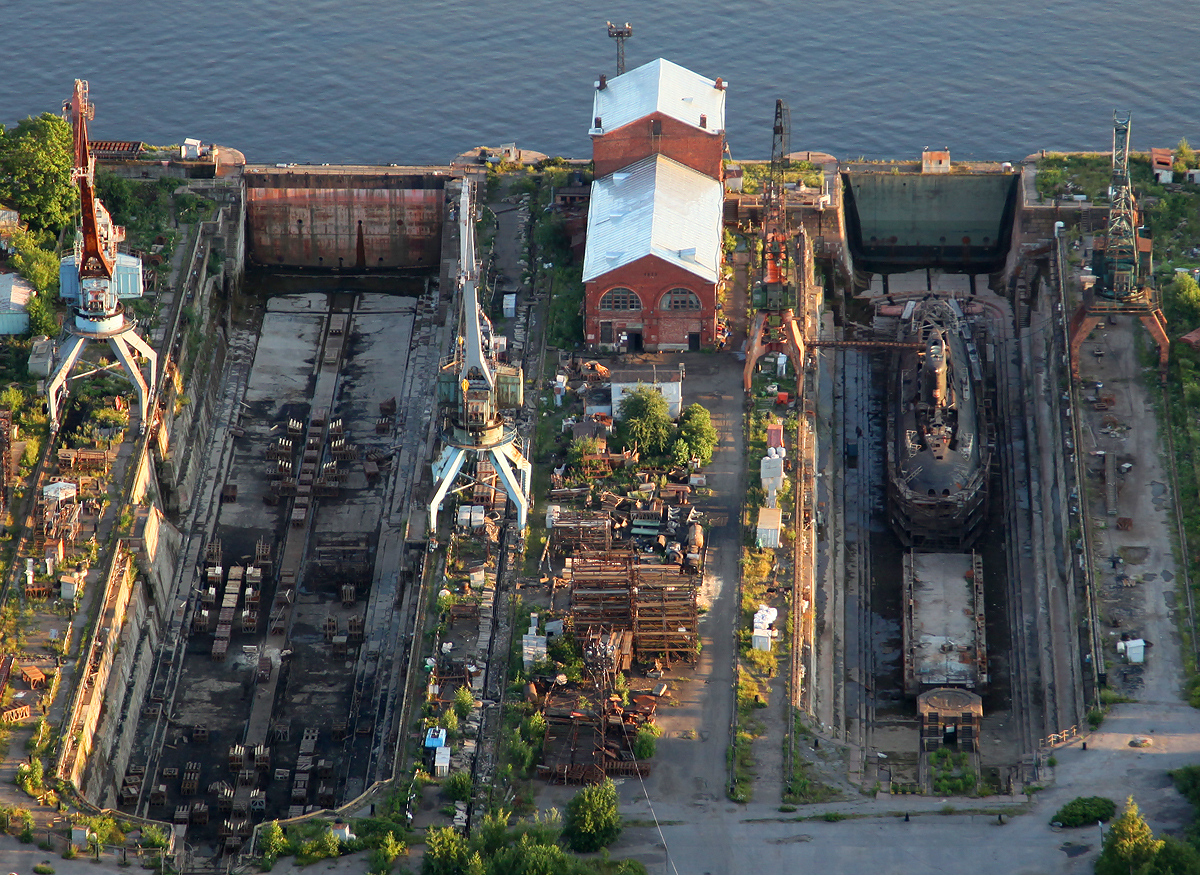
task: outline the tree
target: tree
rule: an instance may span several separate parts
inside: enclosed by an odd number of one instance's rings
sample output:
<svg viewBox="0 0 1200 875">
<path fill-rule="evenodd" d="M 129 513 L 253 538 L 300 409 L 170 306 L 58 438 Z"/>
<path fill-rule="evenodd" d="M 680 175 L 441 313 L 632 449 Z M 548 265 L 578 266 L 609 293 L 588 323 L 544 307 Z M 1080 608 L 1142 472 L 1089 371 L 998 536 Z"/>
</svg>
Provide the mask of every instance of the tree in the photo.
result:
<svg viewBox="0 0 1200 875">
<path fill-rule="evenodd" d="M 426 851 L 422 865 L 423 875 L 460 875 L 468 864 L 468 846 L 465 838 L 451 827 L 431 828 L 426 835 Z"/>
<path fill-rule="evenodd" d="M 701 467 L 706 466 L 711 463 L 714 450 L 719 442 L 719 436 L 712 423 L 709 411 L 698 403 L 693 403 L 681 415 L 679 423 L 679 436 L 689 448 L 691 456 L 696 457 Z"/>
<path fill-rule="evenodd" d="M 568 448 L 567 456 L 568 462 L 571 466 L 577 468 L 581 466 L 584 456 L 598 453 L 599 449 L 599 442 L 594 438 L 589 437 L 587 438 L 577 438 L 572 441 Z"/>
<path fill-rule="evenodd" d="M 323 857 L 328 858 L 336 858 L 340 856 L 341 852 L 341 842 L 331 829 L 321 835 L 320 844 L 320 850 Z"/>
<path fill-rule="evenodd" d="M 263 855 L 263 868 L 268 870 L 286 849 L 287 841 L 282 829 L 277 821 L 271 821 L 264 826 L 260 834 L 260 844 Z"/>
<path fill-rule="evenodd" d="M 1146 875 L 1189 875 L 1200 871 L 1200 851 L 1188 843 L 1166 836 L 1152 863 L 1141 871 Z"/>
<path fill-rule="evenodd" d="M 1151 829 L 1142 816 L 1131 795 L 1121 815 L 1113 821 L 1104 840 L 1102 851 L 1095 868 L 1096 875 L 1126 875 L 1131 871 L 1136 872 L 1153 860 L 1164 845 L 1163 840 L 1156 840 Z"/>
<path fill-rule="evenodd" d="M 619 403 L 619 412 L 631 439 L 635 441 L 642 450 L 653 453 L 662 453 L 668 447 L 674 428 L 669 414 L 666 400 L 659 391 L 650 386 L 641 385 L 625 395 Z"/>
<path fill-rule="evenodd" d="M 1200 321 L 1200 285 L 1189 273 L 1179 273 L 1171 284 L 1167 288 L 1167 304 L 1170 311 L 1170 315 L 1190 328 Z"/>
<path fill-rule="evenodd" d="M 568 803 L 563 835 L 572 850 L 584 853 L 596 851 L 610 844 L 621 835 L 621 818 L 616 788 L 611 779 L 606 779 L 603 783 L 582 788 Z"/>
<path fill-rule="evenodd" d="M 656 750 L 656 741 L 659 733 L 648 726 L 643 726 L 637 733 L 633 745 L 633 752 L 636 758 L 641 760 L 654 758 Z"/>
<path fill-rule="evenodd" d="M 460 720 L 466 720 L 474 707 L 474 697 L 470 687 L 464 684 L 458 687 L 455 692 L 453 708 Z"/>
<path fill-rule="evenodd" d="M 548 845 L 535 843 L 528 835 L 522 835 L 518 843 L 514 846 L 502 849 L 489 860 L 490 871 L 498 875 L 567 875 L 571 870 L 571 859 L 559 845 Z"/>
<path fill-rule="evenodd" d="M 26 307 L 31 335 L 55 336 L 58 332 L 58 325 L 52 302 L 59 294 L 59 259 L 51 252 L 39 246 L 35 235 L 27 231 L 17 230 L 11 234 L 10 243 L 15 252 L 9 261 L 33 287 L 36 294 L 31 297 Z"/>
<path fill-rule="evenodd" d="M 1197 156 L 1186 138 L 1181 138 L 1174 152 L 1174 158 L 1176 163 L 1182 163 L 1186 169 L 1197 165 Z"/>
<path fill-rule="evenodd" d="M 71 126 L 62 118 L 51 113 L 43 113 L 37 117 L 28 117 L 9 132 L 0 127 L 0 200 L 18 211 L 25 222 L 34 228 L 45 229 L 61 228 L 70 222 L 78 210 L 78 198 L 72 176 L 74 158 Z"/>
<path fill-rule="evenodd" d="M 511 814 L 508 810 L 501 808 L 494 812 L 486 813 L 482 825 L 472 834 L 472 843 L 476 851 L 490 858 L 501 849 L 507 846 L 511 838 L 508 826 Z"/>
<path fill-rule="evenodd" d="M 448 777 L 443 786 L 446 796 L 453 801 L 469 801 L 471 796 L 473 787 L 470 773 L 466 771 L 458 771 Z"/>
</svg>

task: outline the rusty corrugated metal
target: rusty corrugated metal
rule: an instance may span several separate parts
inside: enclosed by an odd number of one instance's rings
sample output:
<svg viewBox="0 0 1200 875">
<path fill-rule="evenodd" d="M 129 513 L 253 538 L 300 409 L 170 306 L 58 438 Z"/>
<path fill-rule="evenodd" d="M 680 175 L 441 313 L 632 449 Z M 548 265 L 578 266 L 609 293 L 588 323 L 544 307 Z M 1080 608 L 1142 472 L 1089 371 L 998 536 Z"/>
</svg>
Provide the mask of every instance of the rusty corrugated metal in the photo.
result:
<svg viewBox="0 0 1200 875">
<path fill-rule="evenodd" d="M 438 264 L 444 207 L 443 177 L 340 174 L 306 179 L 307 174 L 247 174 L 247 234 L 249 259 L 259 264 L 284 267 L 385 269 L 430 267 Z"/>
</svg>

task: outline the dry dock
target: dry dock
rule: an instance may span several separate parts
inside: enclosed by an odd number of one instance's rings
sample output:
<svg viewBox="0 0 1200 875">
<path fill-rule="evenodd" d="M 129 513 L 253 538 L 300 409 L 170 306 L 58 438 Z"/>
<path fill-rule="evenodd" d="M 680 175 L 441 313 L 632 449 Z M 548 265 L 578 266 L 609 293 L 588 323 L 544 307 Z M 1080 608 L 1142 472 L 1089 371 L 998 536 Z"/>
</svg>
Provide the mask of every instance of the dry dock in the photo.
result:
<svg viewBox="0 0 1200 875">
<path fill-rule="evenodd" d="M 213 494 L 215 521 L 197 566 L 182 569 L 192 579 L 186 590 L 177 671 L 162 670 L 131 767 L 145 769 L 139 813 L 189 824 L 189 844 L 232 850 L 249 834 L 252 820 L 295 816 L 314 806 L 337 806 L 391 775 L 401 674 L 411 628 L 409 585 L 421 569 L 424 543 L 412 550 L 407 536 L 415 488 L 424 476 L 439 351 L 448 338 L 439 321 L 436 293 L 424 293 L 424 280 L 396 280 L 416 295 L 332 292 L 268 298 L 245 388 L 229 423 L 232 452 Z"/>
</svg>

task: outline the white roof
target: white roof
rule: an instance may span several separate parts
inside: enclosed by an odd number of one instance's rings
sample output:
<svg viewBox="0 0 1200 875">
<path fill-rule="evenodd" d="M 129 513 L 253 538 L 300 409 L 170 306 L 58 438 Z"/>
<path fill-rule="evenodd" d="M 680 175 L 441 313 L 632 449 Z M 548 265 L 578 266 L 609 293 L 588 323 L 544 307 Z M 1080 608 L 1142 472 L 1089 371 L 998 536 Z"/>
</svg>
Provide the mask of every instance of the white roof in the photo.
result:
<svg viewBox="0 0 1200 875">
<path fill-rule="evenodd" d="M 718 181 L 662 155 L 655 155 L 593 182 L 589 211 L 583 278 L 586 282 L 648 255 L 655 255 L 697 275 L 711 283 L 719 279 L 723 190 Z"/>
<path fill-rule="evenodd" d="M 25 312 L 33 289 L 29 283 L 17 274 L 0 274 L 0 311 L 12 311 Z"/>
<path fill-rule="evenodd" d="M 602 129 L 592 129 L 593 135 L 611 131 L 656 112 L 660 112 L 699 129 L 701 115 L 706 116 L 706 130 L 723 131 L 725 127 L 725 90 L 716 88 L 715 82 L 678 65 L 661 58 L 606 81 L 606 88 L 595 90 L 592 116 L 601 118 Z"/>
</svg>

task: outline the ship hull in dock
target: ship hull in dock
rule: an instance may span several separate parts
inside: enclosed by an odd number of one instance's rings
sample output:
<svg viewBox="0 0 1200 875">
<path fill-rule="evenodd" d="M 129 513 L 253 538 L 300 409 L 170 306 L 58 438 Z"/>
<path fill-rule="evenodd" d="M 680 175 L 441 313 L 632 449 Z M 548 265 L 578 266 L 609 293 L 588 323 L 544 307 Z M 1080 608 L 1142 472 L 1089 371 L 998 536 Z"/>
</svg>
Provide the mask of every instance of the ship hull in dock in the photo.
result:
<svg viewBox="0 0 1200 875">
<path fill-rule="evenodd" d="M 899 340 L 918 345 L 894 356 L 888 413 L 888 509 L 892 526 L 904 546 L 930 551 L 964 551 L 977 541 L 986 520 L 991 442 L 984 406 L 981 367 L 969 326 L 952 303 L 945 301 L 923 302 L 900 327 Z"/>
</svg>

